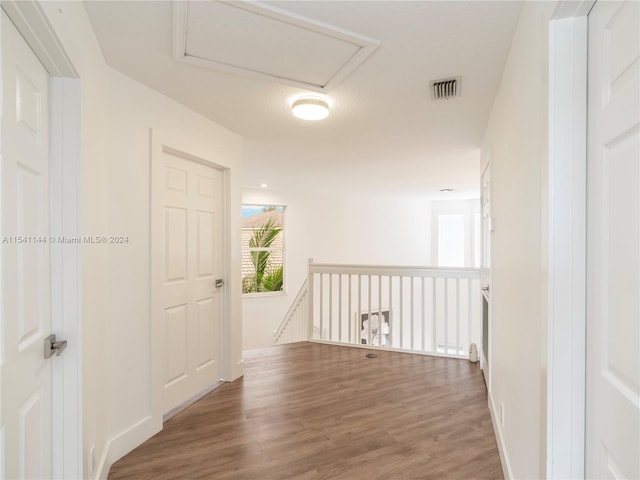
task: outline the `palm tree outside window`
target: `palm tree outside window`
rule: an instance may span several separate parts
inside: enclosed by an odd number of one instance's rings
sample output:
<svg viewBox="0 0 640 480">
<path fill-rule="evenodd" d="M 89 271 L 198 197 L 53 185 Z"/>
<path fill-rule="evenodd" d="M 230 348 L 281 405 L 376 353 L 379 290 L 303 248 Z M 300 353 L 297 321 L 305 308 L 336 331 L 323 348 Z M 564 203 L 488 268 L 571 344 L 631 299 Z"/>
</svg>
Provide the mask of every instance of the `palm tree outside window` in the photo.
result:
<svg viewBox="0 0 640 480">
<path fill-rule="evenodd" d="M 276 205 L 243 205 L 242 214 L 242 292 L 246 295 L 284 292 L 284 206 Z"/>
</svg>

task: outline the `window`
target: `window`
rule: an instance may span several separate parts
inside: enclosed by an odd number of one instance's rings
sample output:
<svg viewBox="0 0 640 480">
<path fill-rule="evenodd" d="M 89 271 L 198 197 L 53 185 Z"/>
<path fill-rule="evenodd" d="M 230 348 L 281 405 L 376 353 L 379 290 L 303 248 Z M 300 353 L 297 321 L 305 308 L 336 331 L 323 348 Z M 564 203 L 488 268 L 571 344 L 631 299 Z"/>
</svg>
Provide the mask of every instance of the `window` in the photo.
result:
<svg viewBox="0 0 640 480">
<path fill-rule="evenodd" d="M 481 230 L 480 203 L 476 198 L 467 200 L 455 200 L 433 201 L 431 205 L 431 227 L 432 231 L 431 246 L 431 257 L 435 265 L 443 267 L 479 267 L 481 258 Z"/>
<path fill-rule="evenodd" d="M 439 215 L 438 220 L 438 266 L 461 267 L 465 267 L 465 247 L 464 216 L 460 214 L 450 214 L 446 215 Z"/>
<path fill-rule="evenodd" d="M 242 212 L 242 290 L 243 294 L 265 294 L 279 292 L 283 292 L 284 288 L 284 206 L 272 205 L 243 205 Z"/>
</svg>

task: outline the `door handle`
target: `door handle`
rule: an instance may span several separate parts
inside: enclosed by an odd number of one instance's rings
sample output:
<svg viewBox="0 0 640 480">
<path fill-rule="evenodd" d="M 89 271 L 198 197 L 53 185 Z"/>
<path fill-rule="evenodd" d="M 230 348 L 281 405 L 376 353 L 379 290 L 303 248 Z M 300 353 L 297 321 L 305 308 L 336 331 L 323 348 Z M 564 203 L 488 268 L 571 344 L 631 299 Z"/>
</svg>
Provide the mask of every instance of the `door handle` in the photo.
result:
<svg viewBox="0 0 640 480">
<path fill-rule="evenodd" d="M 57 357 L 66 349 L 68 343 L 67 340 L 56 341 L 56 335 L 51 335 L 44 339 L 44 358 L 47 359 L 53 356 L 54 352 Z"/>
<path fill-rule="evenodd" d="M 220 288 L 224 286 L 225 282 L 224 283 L 224 279 L 216 279 L 215 282 L 215 286 L 216 288 Z"/>
</svg>

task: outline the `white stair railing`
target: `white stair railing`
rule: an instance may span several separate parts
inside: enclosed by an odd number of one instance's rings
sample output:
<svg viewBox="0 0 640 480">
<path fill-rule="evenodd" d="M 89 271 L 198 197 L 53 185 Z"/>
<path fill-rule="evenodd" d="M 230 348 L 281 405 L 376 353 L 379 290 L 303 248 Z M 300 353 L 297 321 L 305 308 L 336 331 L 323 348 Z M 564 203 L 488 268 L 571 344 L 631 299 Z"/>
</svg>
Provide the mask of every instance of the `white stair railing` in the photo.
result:
<svg viewBox="0 0 640 480">
<path fill-rule="evenodd" d="M 278 328 L 274 333 L 274 344 L 282 344 L 302 341 L 306 341 L 310 338 L 308 327 L 309 327 L 308 314 L 309 310 L 308 303 L 308 281 L 305 280 L 283 320 Z"/>
<path fill-rule="evenodd" d="M 310 259 L 308 283 L 308 332 L 312 333 L 311 341 L 376 348 L 461 358 L 467 357 L 471 343 L 481 344 L 481 294 L 479 269 L 463 268 L 343 265 L 315 264 Z"/>
<path fill-rule="evenodd" d="M 344 265 L 315 264 L 310 259 L 308 280 L 304 282 L 278 329 L 274 333 L 274 344 L 311 341 L 462 358 L 466 358 L 472 342 L 480 347 L 482 338 L 480 274 L 479 269 L 463 268 Z"/>
</svg>

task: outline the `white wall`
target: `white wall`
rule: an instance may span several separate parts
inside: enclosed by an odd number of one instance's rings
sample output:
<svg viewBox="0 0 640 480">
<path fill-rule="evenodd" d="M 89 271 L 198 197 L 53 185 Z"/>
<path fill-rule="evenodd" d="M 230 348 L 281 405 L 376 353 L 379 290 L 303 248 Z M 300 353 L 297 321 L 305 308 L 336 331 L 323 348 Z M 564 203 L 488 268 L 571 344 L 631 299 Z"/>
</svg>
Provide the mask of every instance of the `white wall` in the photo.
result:
<svg viewBox="0 0 640 480">
<path fill-rule="evenodd" d="M 243 348 L 250 349 L 273 345 L 273 331 L 277 328 L 306 277 L 308 259 L 313 258 L 316 263 L 331 263 L 393 265 L 414 265 L 427 266 L 431 264 L 430 229 L 431 215 L 429 198 L 371 195 L 278 192 L 267 190 L 244 189 L 243 202 L 249 204 L 278 204 L 287 206 L 285 217 L 286 267 L 286 295 L 243 299 Z"/>
<path fill-rule="evenodd" d="M 557 2 L 525 2 L 522 11 L 483 141 L 483 164 L 491 163 L 492 213 L 495 222 L 492 240 L 492 318 L 491 353 L 492 385 L 489 398 L 496 413 L 504 407 L 504 426 L 498 425 L 498 440 L 513 478 L 545 478 L 546 398 L 546 352 L 547 212 L 548 79 L 548 22 Z"/>
<path fill-rule="evenodd" d="M 186 145 L 194 152 L 230 169 L 232 222 L 231 259 L 234 274 L 227 281 L 234 294 L 229 313 L 233 320 L 232 361 L 227 375 L 232 378 L 241 374 L 241 314 L 239 244 L 241 192 L 241 139 L 236 135 L 140 84 L 116 72 L 106 65 L 82 2 L 44 2 L 43 7 L 80 76 L 82 93 L 82 158 L 81 227 L 84 234 L 108 234 L 129 236 L 129 243 L 125 245 L 83 247 L 82 253 L 83 310 L 82 315 L 83 381 L 83 421 L 85 458 L 84 477 L 88 477 L 87 453 L 94 443 L 98 462 L 102 462 L 102 476 L 107 475 L 109 464 L 147 436 L 143 428 L 150 417 L 151 370 L 149 300 L 149 128 L 157 129 Z"/>
</svg>

